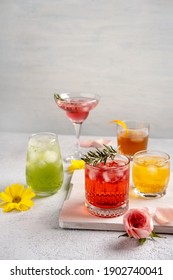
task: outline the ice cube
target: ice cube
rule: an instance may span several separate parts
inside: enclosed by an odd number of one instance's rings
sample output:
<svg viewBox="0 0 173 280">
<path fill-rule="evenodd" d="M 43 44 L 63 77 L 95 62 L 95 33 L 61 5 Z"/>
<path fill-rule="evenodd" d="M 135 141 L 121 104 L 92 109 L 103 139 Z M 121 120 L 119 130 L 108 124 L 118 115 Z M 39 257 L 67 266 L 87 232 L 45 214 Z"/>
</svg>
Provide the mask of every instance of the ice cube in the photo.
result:
<svg viewBox="0 0 173 280">
<path fill-rule="evenodd" d="M 38 164 L 39 167 L 41 168 L 45 167 L 46 163 L 44 160 L 40 160 Z"/>
<path fill-rule="evenodd" d="M 110 171 L 108 172 L 103 172 L 103 175 L 102 175 L 105 182 L 116 183 L 122 176 L 123 178 L 124 173 L 121 171 L 115 171 L 117 172 L 113 171 L 112 172 Z"/>
<path fill-rule="evenodd" d="M 57 161 L 58 157 L 57 153 L 54 151 L 46 151 L 44 154 L 44 160 L 48 163 L 52 163 Z"/>
<path fill-rule="evenodd" d="M 159 160 L 156 165 L 159 167 L 164 167 L 165 165 L 165 160 L 163 159 L 164 160 Z"/>
<path fill-rule="evenodd" d="M 118 179 L 119 179 L 124 176 L 124 171 L 120 170 L 117 170 L 116 173 L 116 177 L 118 177 Z"/>
<path fill-rule="evenodd" d="M 138 142 L 142 142 L 144 139 L 144 138 L 137 136 L 139 137 L 133 138 L 132 137 L 131 142 L 138 143 Z"/>
<path fill-rule="evenodd" d="M 138 158 L 137 161 L 137 163 L 141 165 L 145 165 L 145 160 L 141 158 Z"/>
<path fill-rule="evenodd" d="M 33 138 L 31 138 L 29 142 L 29 147 L 31 148 L 37 146 L 37 140 Z"/>
<path fill-rule="evenodd" d="M 38 160 L 38 155 L 37 150 L 36 152 L 33 148 L 33 150 L 30 150 L 29 154 L 29 158 L 30 162 L 34 163 L 35 162 Z"/>
<path fill-rule="evenodd" d="M 147 167 L 147 170 L 152 174 L 157 173 L 157 167 L 153 166 L 155 165 L 151 165 Z"/>
<path fill-rule="evenodd" d="M 29 142 L 29 148 L 34 150 L 35 149 L 40 149 L 42 146 L 41 140 L 40 142 L 38 139 L 36 139 L 32 138 L 34 139 L 31 138 Z"/>
<path fill-rule="evenodd" d="M 141 142 L 145 139 L 144 138 L 145 135 L 143 131 L 139 131 L 136 130 L 132 131 L 131 132 L 130 137 L 132 142 Z"/>
<path fill-rule="evenodd" d="M 90 180 L 95 180 L 97 176 L 97 174 L 95 170 L 90 169 L 89 172 L 89 176 Z"/>
<path fill-rule="evenodd" d="M 117 161 L 117 165 L 120 166 L 118 167 L 125 166 L 126 163 L 122 161 L 118 160 L 120 161 Z"/>
<path fill-rule="evenodd" d="M 105 182 L 110 182 L 111 181 L 111 177 L 110 179 L 108 172 L 103 172 L 103 174 L 102 175 Z"/>
</svg>

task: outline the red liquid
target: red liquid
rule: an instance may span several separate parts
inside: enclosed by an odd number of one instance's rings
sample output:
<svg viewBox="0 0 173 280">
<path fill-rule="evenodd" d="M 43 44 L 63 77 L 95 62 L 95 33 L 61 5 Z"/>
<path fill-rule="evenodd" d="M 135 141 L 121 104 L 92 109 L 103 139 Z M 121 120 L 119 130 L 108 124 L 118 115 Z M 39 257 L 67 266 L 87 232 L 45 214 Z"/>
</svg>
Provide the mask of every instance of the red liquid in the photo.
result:
<svg viewBox="0 0 173 280">
<path fill-rule="evenodd" d="M 98 104 L 98 100 L 86 97 L 74 97 L 72 98 L 66 98 L 62 101 L 58 99 L 56 101 L 57 105 L 62 109 L 65 110 L 68 117 L 71 121 L 77 123 L 81 123 L 86 119 L 88 115 L 90 110 L 94 108 Z"/>
<path fill-rule="evenodd" d="M 88 202 L 94 206 L 107 209 L 115 208 L 119 207 L 128 201 L 129 185 L 129 165 L 125 165 L 124 161 L 117 160 L 110 164 L 106 164 L 106 166 L 102 163 L 98 164 L 96 168 L 90 165 L 86 165 L 85 170 L 85 178 L 86 198 Z"/>
</svg>

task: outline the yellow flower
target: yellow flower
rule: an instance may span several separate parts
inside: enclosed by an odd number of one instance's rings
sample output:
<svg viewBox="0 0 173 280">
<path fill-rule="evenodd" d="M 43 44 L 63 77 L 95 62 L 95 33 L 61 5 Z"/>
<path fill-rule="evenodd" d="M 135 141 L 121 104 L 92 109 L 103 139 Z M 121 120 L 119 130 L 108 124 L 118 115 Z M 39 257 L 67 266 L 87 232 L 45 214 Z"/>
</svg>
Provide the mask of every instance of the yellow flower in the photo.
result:
<svg viewBox="0 0 173 280">
<path fill-rule="evenodd" d="M 9 186 L 2 192 L 0 194 L 0 200 L 2 200 L 2 202 L 0 202 L 0 208 L 4 208 L 3 209 L 4 212 L 8 212 L 13 210 L 15 209 L 19 211 L 25 211 L 32 207 L 34 203 L 30 200 L 35 196 L 35 193 L 29 187 L 25 189 L 24 186 L 24 185 L 16 183 Z"/>
<path fill-rule="evenodd" d="M 75 171 L 73 170 L 80 169 L 84 169 L 85 165 L 85 162 L 82 160 L 71 160 L 71 164 L 68 168 L 68 171 L 71 173 Z"/>
</svg>

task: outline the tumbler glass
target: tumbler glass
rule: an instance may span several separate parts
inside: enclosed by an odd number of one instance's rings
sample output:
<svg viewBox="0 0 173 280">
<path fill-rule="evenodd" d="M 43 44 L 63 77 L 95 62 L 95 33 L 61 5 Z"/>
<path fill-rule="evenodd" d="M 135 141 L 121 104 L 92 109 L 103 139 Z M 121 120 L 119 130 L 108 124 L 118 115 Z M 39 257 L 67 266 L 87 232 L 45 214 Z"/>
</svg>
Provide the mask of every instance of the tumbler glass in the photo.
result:
<svg viewBox="0 0 173 280">
<path fill-rule="evenodd" d="M 149 125 L 147 122 L 139 121 L 135 121 L 127 120 L 129 121 L 124 121 L 127 127 L 127 129 L 126 129 L 119 125 L 117 125 L 117 144 L 119 147 L 119 152 L 123 154 L 130 157 L 132 159 L 134 154 L 139 151 L 141 150 L 145 150 L 147 149 L 149 133 Z"/>
<path fill-rule="evenodd" d="M 110 160 L 104 164 L 103 162 L 99 163 L 95 166 L 88 164 L 85 165 L 85 204 L 89 212 L 94 215 L 102 217 L 114 217 L 119 216 L 123 214 L 127 211 L 129 202 L 129 180 L 130 160 L 126 156 L 120 155 L 116 155 L 114 160 Z"/>
<path fill-rule="evenodd" d="M 52 133 L 44 132 L 46 133 L 38 133 L 31 135 L 29 139 L 27 152 L 26 171 L 26 179 L 27 185 L 31 187 L 34 192 L 39 196 L 47 196 L 51 195 L 55 193 L 59 190 L 62 185 L 63 181 L 63 167 L 60 149 L 58 138 L 56 134 Z"/>
<path fill-rule="evenodd" d="M 144 150 L 146 151 L 141 151 L 136 153 L 133 158 L 132 171 L 132 178 L 134 186 L 134 190 L 136 194 L 144 198 L 157 198 L 161 197 L 165 195 L 169 180 L 170 176 L 170 156 L 167 154 L 163 152 L 159 151 L 150 151 Z"/>
</svg>

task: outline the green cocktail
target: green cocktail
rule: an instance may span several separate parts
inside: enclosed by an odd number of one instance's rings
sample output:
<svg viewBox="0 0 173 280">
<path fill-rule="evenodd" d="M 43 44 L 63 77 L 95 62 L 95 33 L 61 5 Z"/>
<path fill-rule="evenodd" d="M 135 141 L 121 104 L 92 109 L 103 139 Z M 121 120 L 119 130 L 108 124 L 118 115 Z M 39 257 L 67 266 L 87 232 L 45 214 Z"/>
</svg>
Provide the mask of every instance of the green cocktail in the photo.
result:
<svg viewBox="0 0 173 280">
<path fill-rule="evenodd" d="M 26 172 L 26 179 L 27 185 L 31 187 L 36 194 L 42 196 L 47 196 L 52 194 L 58 191 L 62 185 L 63 181 L 63 168 L 61 154 L 58 140 L 55 134 L 51 133 L 39 133 L 31 136 L 29 140 L 27 153 Z"/>
</svg>

